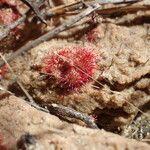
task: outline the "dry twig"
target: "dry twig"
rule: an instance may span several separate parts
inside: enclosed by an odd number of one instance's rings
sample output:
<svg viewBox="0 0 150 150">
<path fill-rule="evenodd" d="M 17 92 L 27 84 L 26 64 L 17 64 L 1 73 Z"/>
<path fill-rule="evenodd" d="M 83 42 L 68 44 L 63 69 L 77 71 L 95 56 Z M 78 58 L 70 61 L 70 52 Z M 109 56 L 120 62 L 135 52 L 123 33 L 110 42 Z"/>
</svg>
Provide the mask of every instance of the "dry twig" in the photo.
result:
<svg viewBox="0 0 150 150">
<path fill-rule="evenodd" d="M 9 25 L 5 26 L 2 26 L 0 30 L 0 40 L 1 40 L 7 36 L 10 32 L 10 31 L 25 21 L 26 17 L 26 15 L 24 15 L 17 20 Z"/>
<path fill-rule="evenodd" d="M 98 129 L 97 124 L 96 126 L 94 118 L 83 113 L 77 111 L 73 109 L 60 105 L 54 104 L 52 104 L 48 106 L 49 111 L 53 114 L 54 114 L 58 116 L 62 116 L 64 119 L 64 117 L 75 118 L 80 120 L 84 122 L 89 126 L 87 127 Z"/>
<path fill-rule="evenodd" d="M 69 3 L 68 5 L 68 3 L 63 5 L 57 6 L 53 8 L 52 8 L 46 12 L 45 16 L 50 17 L 54 16 L 63 15 L 65 14 L 66 15 L 71 11 L 73 11 L 78 10 L 78 11 L 83 8 L 84 4 L 80 1 L 76 1 L 78 2 Z"/>
<path fill-rule="evenodd" d="M 101 9 L 97 10 L 97 13 L 100 15 L 108 15 L 106 16 L 114 14 L 118 14 L 125 13 L 123 14 L 132 13 L 139 11 L 139 10 L 142 11 L 150 10 L 150 5 L 128 5 L 126 6 L 115 7 L 113 8 Z"/>
<path fill-rule="evenodd" d="M 95 1 L 100 3 L 101 4 L 114 3 L 112 4 L 121 3 L 132 3 L 140 1 L 143 1 L 141 0 L 95 0 Z M 88 1 L 90 0 L 86 0 L 84 1 Z"/>
</svg>

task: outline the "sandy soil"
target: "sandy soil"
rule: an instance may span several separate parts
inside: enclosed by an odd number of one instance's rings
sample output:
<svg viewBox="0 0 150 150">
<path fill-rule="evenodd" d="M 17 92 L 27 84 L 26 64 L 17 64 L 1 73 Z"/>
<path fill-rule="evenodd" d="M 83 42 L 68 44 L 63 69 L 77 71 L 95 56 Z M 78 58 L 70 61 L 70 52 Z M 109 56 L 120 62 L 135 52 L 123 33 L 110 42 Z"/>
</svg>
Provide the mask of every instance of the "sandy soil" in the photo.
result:
<svg viewBox="0 0 150 150">
<path fill-rule="evenodd" d="M 23 150 L 44 150 L 48 149 L 57 150 L 68 150 L 72 149 L 75 150 L 79 149 L 88 150 L 94 149 L 113 150 L 148 150 L 150 147 L 148 144 L 131 139 L 127 139 L 115 134 L 107 132 L 103 130 L 90 129 L 73 124 L 65 123 L 67 122 L 62 121 L 55 116 L 40 111 L 30 106 L 27 102 L 12 95 L 6 94 L 5 92 L 1 92 L 0 111 L 0 121 L 1 119 L 0 126 L 0 132 L 3 137 L 4 142 L 5 140 L 5 145 L 12 150 L 20 149 Z M 2 97 L 3 94 L 3 99 Z"/>
<path fill-rule="evenodd" d="M 81 21 L 81 25 L 62 33 L 55 38 L 44 42 L 20 56 L 10 63 L 13 70 L 18 79 L 33 98 L 36 103 L 42 105 L 46 105 L 54 103 L 60 104 L 95 117 L 95 121 L 99 128 L 119 134 L 126 137 L 141 140 L 149 136 L 150 130 L 150 49 L 150 36 L 149 11 L 135 13 L 116 18 L 103 19 L 98 16 L 96 19 L 101 23 L 95 24 L 84 24 L 85 20 Z M 49 54 L 52 56 L 54 55 L 58 55 L 60 51 L 67 48 L 73 54 L 73 47 L 83 48 L 87 48 L 91 49 L 96 57 L 96 68 L 93 76 L 90 76 L 90 80 L 77 89 L 67 92 L 65 88 L 58 88 L 57 80 L 59 75 L 56 73 L 54 77 L 53 77 L 42 72 L 43 62 L 43 58 Z M 41 137 L 45 139 L 51 138 L 52 137 L 46 134 L 37 133 L 37 127 L 31 125 L 23 127 L 22 117 L 17 119 L 17 112 L 15 112 L 14 115 L 15 121 L 9 120 L 5 114 L 0 115 L 0 118 L 4 119 L 4 123 L 1 123 L 0 132 L 4 133 L 9 140 L 5 141 L 12 141 L 12 146 L 24 133 L 29 132 L 38 137 L 37 139 L 44 142 Z M 51 29 L 51 27 L 44 28 L 39 25 L 35 27 L 35 23 L 30 24 L 30 30 L 24 29 L 23 38 L 19 43 L 11 35 L 0 43 L 0 49 L 5 50 L 4 56 L 10 55 L 16 44 L 18 47 L 27 40 L 28 36 L 31 40 L 47 30 Z M 8 72 L 1 81 L 1 85 L 11 92 L 15 93 L 15 95 L 24 99 L 24 95 L 16 83 L 12 73 Z M 9 114 L 13 113 L 11 111 L 17 108 L 8 100 L 6 100 L 6 107 L 15 107 L 7 113 Z M 66 134 L 72 137 L 71 142 L 74 140 L 78 143 L 78 135 Z M 53 139 L 61 143 L 65 140 L 61 139 L 58 135 L 54 135 Z M 2 113 L 5 105 L 2 94 L 2 101 L 0 103 Z M 82 123 L 73 119 L 68 121 L 70 122 L 82 125 Z M 23 109 L 23 114 L 27 117 L 30 112 L 30 107 L 27 112 Z M 88 136 L 83 138 L 83 142 L 88 143 L 90 134 Z M 15 111 L 21 111 L 19 101 L 14 100 L 19 109 Z M 34 118 L 28 118 L 27 122 L 34 121 Z M 12 127 L 7 126 L 7 121 L 12 123 Z M 45 131 L 45 122 L 40 132 Z M 69 129 L 72 128 L 68 124 L 63 122 Z M 21 103 L 27 110 L 29 106 Z M 108 143 L 101 143 L 100 148 L 105 145 Z M 70 62 L 70 58 L 66 58 L 66 62 Z M 18 121 L 19 131 L 16 126 L 17 121 Z M 38 115 L 40 116 L 42 112 L 37 111 Z M 131 149 L 135 149 L 138 148 L 134 145 Z M 94 139 L 95 146 L 98 140 Z M 55 118 L 59 123 L 62 124 L 62 122 Z M 130 150 L 130 145 L 125 148 Z M 34 32 L 33 36 L 30 36 L 31 32 Z M 37 114 L 33 111 L 33 116 Z M 50 119 L 48 123 L 52 121 L 54 119 Z M 51 146 L 57 146 L 61 146 L 56 144 Z M 68 149 L 66 147 L 64 143 L 64 149 Z M 67 142 L 71 141 L 69 138 Z M 66 137 L 65 133 L 62 134 Z M 99 136 L 97 133 L 96 138 Z M 144 19 L 143 16 L 147 16 Z M 75 36 L 72 36 L 72 32 Z M 82 70 L 85 68 L 79 68 Z M 8 137 L 12 134 L 10 138 Z M 14 137 L 16 138 L 14 142 Z M 125 142 L 123 137 L 123 142 Z"/>
</svg>

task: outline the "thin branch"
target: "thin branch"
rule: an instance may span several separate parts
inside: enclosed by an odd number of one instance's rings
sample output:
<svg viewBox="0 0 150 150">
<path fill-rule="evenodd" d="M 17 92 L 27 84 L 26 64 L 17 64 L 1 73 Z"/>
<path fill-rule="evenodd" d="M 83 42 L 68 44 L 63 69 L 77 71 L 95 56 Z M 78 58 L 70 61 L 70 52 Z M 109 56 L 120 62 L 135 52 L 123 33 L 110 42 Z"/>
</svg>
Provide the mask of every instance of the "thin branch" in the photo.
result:
<svg viewBox="0 0 150 150">
<path fill-rule="evenodd" d="M 94 0 L 97 2 L 101 4 L 114 3 L 112 4 L 125 3 L 133 3 L 138 2 L 143 0 Z"/>
<path fill-rule="evenodd" d="M 0 42 L 3 38 L 7 37 L 7 36 L 10 32 L 10 31 L 25 21 L 26 17 L 26 15 L 24 15 L 17 20 L 9 25 L 1 27 L 0 30 Z"/>
<path fill-rule="evenodd" d="M 95 129 L 98 129 L 98 127 L 95 122 L 95 119 L 91 116 L 88 115 L 84 113 L 82 113 L 68 107 L 67 107 L 60 105 L 54 104 L 50 104 L 47 106 L 45 106 L 45 108 L 38 105 L 35 102 L 31 103 L 33 102 L 28 102 L 31 106 L 41 111 L 51 114 L 56 115 L 54 116 L 62 117 L 66 119 L 67 118 L 65 117 L 78 119 L 84 122 L 87 126 L 87 127 Z"/>
<path fill-rule="evenodd" d="M 83 18 L 90 14 L 94 11 L 100 7 L 100 5 L 96 3 L 91 5 L 86 9 L 82 12 L 69 20 L 68 20 L 61 25 L 55 28 L 42 36 L 37 39 L 33 41 L 28 42 L 28 43 L 12 54 L 10 57 L 6 58 L 7 62 L 9 62 L 13 60 L 19 55 L 26 51 L 30 50 L 30 49 L 35 47 L 43 42 L 48 40 L 59 34 L 61 32 L 69 28 L 74 24 L 79 21 Z M 0 67 L 4 65 L 4 61 L 0 62 Z"/>
<path fill-rule="evenodd" d="M 52 104 L 48 106 L 48 108 L 50 112 L 51 113 L 58 116 L 64 117 L 75 118 L 80 120 L 86 123 L 88 127 L 96 129 L 98 129 L 97 124 L 96 126 L 95 121 L 93 117 L 87 115 L 87 114 L 79 112 L 73 109 L 60 105 L 54 104 Z"/>
<path fill-rule="evenodd" d="M 150 5 L 130 5 L 126 6 L 123 6 L 111 8 L 101 9 L 97 10 L 97 13 L 100 15 L 107 15 L 118 14 L 123 13 L 127 14 L 128 13 L 132 13 L 136 12 L 140 10 L 143 11 L 150 10 Z"/>
<path fill-rule="evenodd" d="M 63 15 L 67 13 L 68 12 L 78 10 L 79 12 L 79 9 L 83 8 L 84 5 L 83 4 L 81 1 L 76 1 L 78 2 L 68 3 L 63 5 L 57 6 L 53 8 L 52 8 L 45 13 L 45 16 L 50 17 L 54 16 Z"/>
</svg>

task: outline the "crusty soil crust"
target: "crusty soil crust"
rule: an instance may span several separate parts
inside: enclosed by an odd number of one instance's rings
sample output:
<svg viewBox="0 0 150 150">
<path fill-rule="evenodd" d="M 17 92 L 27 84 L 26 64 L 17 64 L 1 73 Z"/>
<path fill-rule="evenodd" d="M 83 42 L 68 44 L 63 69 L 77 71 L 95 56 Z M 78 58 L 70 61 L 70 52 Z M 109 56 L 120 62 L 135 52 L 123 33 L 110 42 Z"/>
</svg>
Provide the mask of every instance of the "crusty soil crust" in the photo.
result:
<svg viewBox="0 0 150 150">
<path fill-rule="evenodd" d="M 149 29 L 149 25 L 141 26 L 143 25 L 129 27 L 119 26 L 112 24 L 101 24 L 96 27 L 97 35 L 96 40 L 91 43 L 87 39 L 88 33 L 78 41 L 72 42 L 67 42 L 67 40 L 53 40 L 45 42 L 31 50 L 26 54 L 15 59 L 15 60 L 12 64 L 13 69 L 28 91 L 32 96 L 36 102 L 44 103 L 56 103 L 71 107 L 78 111 L 97 116 L 97 122 L 100 127 L 113 131 L 118 130 L 124 126 L 129 124 L 132 119 L 134 118 L 137 113 L 137 108 L 141 109 L 149 102 L 150 98 L 149 92 L 150 81 L 149 77 L 150 71 L 150 63 L 149 59 L 150 53 L 150 41 L 147 34 Z M 90 83 L 84 85 L 80 90 L 72 92 L 68 94 L 58 93 L 55 88 L 51 88 L 48 84 L 54 84 L 47 79 L 43 79 L 40 69 L 39 69 L 42 64 L 42 59 L 46 56 L 47 52 L 56 53 L 61 49 L 71 47 L 75 46 L 84 47 L 93 47 L 98 59 L 98 66 L 96 75 Z"/>
</svg>

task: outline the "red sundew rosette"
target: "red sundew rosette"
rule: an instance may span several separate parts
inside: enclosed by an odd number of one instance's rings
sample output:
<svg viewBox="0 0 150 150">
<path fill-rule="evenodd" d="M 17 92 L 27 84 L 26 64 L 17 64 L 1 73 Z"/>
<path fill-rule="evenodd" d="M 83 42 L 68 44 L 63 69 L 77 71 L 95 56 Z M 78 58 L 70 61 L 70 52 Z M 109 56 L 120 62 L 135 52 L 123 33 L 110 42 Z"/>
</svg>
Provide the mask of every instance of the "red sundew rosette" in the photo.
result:
<svg viewBox="0 0 150 150">
<path fill-rule="evenodd" d="M 97 66 L 96 61 L 96 56 L 93 51 L 89 48 L 79 47 L 75 47 L 71 49 L 68 48 L 60 50 L 58 53 L 52 54 L 50 52 L 44 57 L 42 62 L 43 64 L 42 72 L 48 75 L 55 77 L 57 86 L 68 91 L 71 91 L 80 89 L 82 86 L 91 81 L 94 74 Z"/>
</svg>

